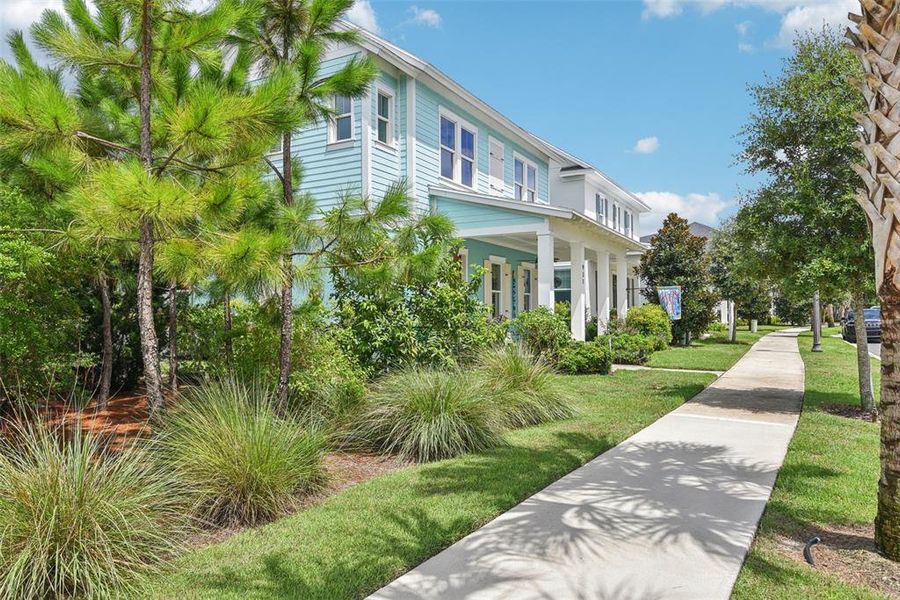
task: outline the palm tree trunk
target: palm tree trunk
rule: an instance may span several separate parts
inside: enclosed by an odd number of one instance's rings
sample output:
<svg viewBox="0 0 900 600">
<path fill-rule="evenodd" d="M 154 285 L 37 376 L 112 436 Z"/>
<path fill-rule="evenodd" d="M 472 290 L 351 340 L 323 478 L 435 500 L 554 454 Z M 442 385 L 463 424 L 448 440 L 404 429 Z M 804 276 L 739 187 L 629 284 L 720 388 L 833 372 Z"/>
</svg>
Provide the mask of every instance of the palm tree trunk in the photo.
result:
<svg viewBox="0 0 900 600">
<path fill-rule="evenodd" d="M 225 338 L 224 345 L 226 360 L 230 366 L 233 362 L 233 343 L 232 338 L 233 318 L 230 294 L 226 291 L 223 298 L 223 306 L 224 322 Z"/>
<path fill-rule="evenodd" d="M 155 328 L 152 302 L 154 239 L 154 226 L 149 216 L 145 215 L 140 218 L 139 229 L 139 247 L 137 289 L 137 307 L 144 371 L 144 380 L 151 413 L 163 406 L 163 399 L 159 359 L 158 339 Z M 139 104 L 140 126 L 140 157 L 149 173 L 152 168 L 152 154 L 150 121 L 151 99 L 151 56 L 152 46 L 151 9 L 152 0 L 143 0 L 141 11 L 141 71 Z"/>
<path fill-rule="evenodd" d="M 111 306 L 108 281 L 105 273 L 101 271 L 99 281 L 102 310 L 102 334 L 103 340 L 102 344 L 101 377 L 97 406 L 100 411 L 106 409 L 110 395 L 113 354 L 113 346 L 111 322 Z"/>
<path fill-rule="evenodd" d="M 856 342 L 860 405 L 863 411 L 874 413 L 874 398 L 872 384 L 871 365 L 870 361 L 864 315 L 864 304 L 862 294 L 854 293 L 852 297 L 853 310 L 856 316 Z"/>
<path fill-rule="evenodd" d="M 168 290 L 168 327 L 167 332 L 169 352 L 169 389 L 173 394 L 177 392 L 178 386 L 178 377 L 177 373 L 178 369 L 177 332 L 177 286 L 175 281 L 171 281 Z"/>
<path fill-rule="evenodd" d="M 288 385 L 291 367 L 293 300 L 293 258 L 289 255 L 282 258 L 283 281 L 281 293 L 281 323 L 279 361 L 279 378 L 277 390 L 277 401 L 279 410 L 283 410 L 287 405 L 288 393 Z M 291 154 L 292 136 L 290 132 L 286 132 L 282 139 L 282 168 L 284 204 L 290 207 L 293 203 L 292 173 Z"/>
<path fill-rule="evenodd" d="M 892 277 L 887 277 L 882 290 L 882 370 L 880 407 L 881 417 L 881 471 L 878 486 L 878 508 L 875 524 L 875 542 L 880 551 L 893 560 L 900 560 L 900 372 L 897 368 L 897 346 L 900 341 L 900 291 L 890 284 Z M 883 293 L 884 288 L 891 288 L 889 296 Z"/>
</svg>

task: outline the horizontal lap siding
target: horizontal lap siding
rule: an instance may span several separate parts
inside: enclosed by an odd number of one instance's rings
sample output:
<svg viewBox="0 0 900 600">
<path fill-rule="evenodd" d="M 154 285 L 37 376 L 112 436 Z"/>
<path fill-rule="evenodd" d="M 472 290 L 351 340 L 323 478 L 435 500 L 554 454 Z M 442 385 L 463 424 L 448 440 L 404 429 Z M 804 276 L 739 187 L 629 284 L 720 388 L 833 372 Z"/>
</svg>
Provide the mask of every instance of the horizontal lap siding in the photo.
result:
<svg viewBox="0 0 900 600">
<path fill-rule="evenodd" d="M 472 228 L 480 228 L 516 225 L 539 225 L 545 221 L 545 217 L 498 208 L 468 203 L 463 201 L 440 197 L 435 197 L 435 203 L 436 211 L 445 215 L 452 220 L 457 230 Z"/>
<path fill-rule="evenodd" d="M 544 202 L 549 201 L 549 169 L 547 160 L 543 160 L 532 150 L 515 143 L 471 115 L 468 111 L 445 99 L 424 84 L 416 81 L 416 136 L 417 140 L 416 169 L 416 198 L 421 209 L 427 208 L 429 185 L 440 185 L 439 122 L 440 108 L 444 108 L 477 127 L 476 158 L 477 177 L 475 191 L 482 193 L 489 193 L 489 137 L 493 137 L 504 144 L 504 184 L 506 197 L 510 198 L 514 197 L 514 153 L 520 154 L 538 167 L 538 197 Z"/>
<path fill-rule="evenodd" d="M 377 200 L 382 198 L 390 186 L 401 179 L 400 162 L 400 138 L 405 138 L 405 129 L 401 127 L 398 118 L 401 111 L 405 112 L 405 106 L 401 106 L 398 91 L 398 83 L 395 78 L 383 72 L 380 72 L 370 95 L 370 115 L 372 148 L 371 155 L 371 189 L 372 197 Z M 378 120 L 377 91 L 380 87 L 393 95 L 394 103 L 393 125 L 394 129 L 394 148 L 388 148 L 377 142 L 377 126 Z"/>
<path fill-rule="evenodd" d="M 300 161 L 303 171 L 303 178 L 299 187 L 299 192 L 311 194 L 316 200 L 318 208 L 324 211 L 338 205 L 345 194 L 360 194 L 362 190 L 361 114 L 362 100 L 354 100 L 353 105 L 354 116 L 353 131 L 354 138 L 352 144 L 331 150 L 327 149 L 328 129 L 327 123 L 321 123 L 304 128 L 296 132 L 293 138 L 292 151 L 294 158 Z M 326 76 L 334 73 L 350 60 L 353 56 L 343 56 L 323 62 L 321 75 Z M 272 161 L 280 167 L 280 153 L 272 154 Z"/>
</svg>

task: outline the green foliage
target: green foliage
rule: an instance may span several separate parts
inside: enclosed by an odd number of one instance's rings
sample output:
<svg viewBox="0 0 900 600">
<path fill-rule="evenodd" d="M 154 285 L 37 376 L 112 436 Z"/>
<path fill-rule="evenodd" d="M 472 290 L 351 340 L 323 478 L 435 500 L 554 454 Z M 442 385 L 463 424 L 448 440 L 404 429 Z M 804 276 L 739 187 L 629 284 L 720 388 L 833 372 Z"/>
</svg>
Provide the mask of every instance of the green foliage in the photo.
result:
<svg viewBox="0 0 900 600">
<path fill-rule="evenodd" d="M 551 312 L 544 307 L 538 307 L 532 310 L 521 313 L 510 323 L 510 330 L 531 353 L 541 356 L 550 361 L 555 361 L 558 357 L 560 352 L 571 340 L 570 330 L 565 319 L 557 313 Z"/>
<path fill-rule="evenodd" d="M 562 350 L 556 365 L 557 370 L 563 373 L 575 375 L 590 374 L 609 374 L 612 361 L 612 354 L 607 347 L 596 341 L 587 342 L 573 341 Z"/>
<path fill-rule="evenodd" d="M 149 448 L 130 445 L 114 453 L 95 437 L 78 431 L 66 433 L 40 425 L 17 425 L 0 438 L 0 549 L 0 596 L 7 598 L 113 598 L 138 591 L 145 576 L 158 571 L 161 563 L 176 553 L 186 536 L 185 498 L 180 485 L 152 459 Z"/>
<path fill-rule="evenodd" d="M 811 300 L 807 299 L 796 301 L 792 301 L 789 297 L 781 295 L 777 295 L 774 300 L 774 308 L 775 316 L 782 322 L 794 325 L 805 325 L 810 323 L 812 311 L 812 305 Z"/>
<path fill-rule="evenodd" d="M 612 348 L 612 361 L 617 364 L 623 364 L 640 365 L 645 363 L 657 348 L 658 342 L 657 338 L 639 334 L 623 332 L 599 336 L 594 343 L 606 348 Z"/>
<path fill-rule="evenodd" d="M 366 404 L 357 418 L 352 437 L 366 446 L 378 451 L 396 453 L 406 459 L 425 462 L 453 457 L 467 452 L 485 450 L 501 443 L 502 421 L 495 402 L 490 401 L 486 384 L 472 373 L 422 369 L 412 369 L 389 375 L 377 383 L 366 399 Z"/>
<path fill-rule="evenodd" d="M 767 316 L 771 302 L 769 286 L 766 281 L 767 275 L 756 268 L 752 247 L 743 241 L 737 220 L 731 219 L 720 226 L 714 234 L 710 243 L 711 271 L 714 284 L 721 298 L 734 301 L 736 314 L 742 318 L 762 320 Z"/>
<path fill-rule="evenodd" d="M 854 197 L 860 181 L 852 166 L 864 162 L 857 144 L 857 122 L 852 115 L 868 110 L 853 80 L 865 78 L 859 62 L 838 31 L 827 29 L 798 36 L 791 56 L 786 61 L 781 73 L 750 89 L 756 106 L 742 132 L 743 148 L 740 156 L 751 173 L 766 174 L 766 183 L 743 201 L 735 222 L 737 240 L 759 280 L 769 278 L 783 294 L 795 298 L 810 297 L 817 288 L 824 297 L 836 297 L 847 292 L 869 294 L 874 291 L 873 258 L 867 222 Z"/>
<path fill-rule="evenodd" d="M 561 380 L 555 376 L 551 367 L 539 357 L 533 355 L 519 345 L 506 344 L 484 351 L 479 358 L 477 369 L 491 390 L 486 401 L 497 403 L 504 425 L 510 427 L 523 427 L 571 417 L 574 413 L 573 398 Z"/>
<path fill-rule="evenodd" d="M 454 251 L 437 242 L 423 248 L 419 254 L 427 254 L 430 264 L 426 270 L 389 274 L 383 279 L 384 272 L 359 274 L 342 269 L 334 269 L 336 312 L 339 325 L 348 333 L 340 339 L 349 354 L 374 373 L 416 365 L 427 365 L 445 368 L 470 363 L 481 350 L 500 341 L 504 334 L 504 326 L 491 322 L 488 309 L 476 297 L 478 275 L 467 281 L 462 279 Z M 373 274 L 376 281 L 387 281 L 389 285 L 373 285 Z"/>
<path fill-rule="evenodd" d="M 659 304 L 657 288 L 674 285 L 680 286 L 682 291 L 682 317 L 672 323 L 673 337 L 679 342 L 690 336 L 698 336 L 704 332 L 713 318 L 713 309 L 718 299 L 711 289 L 710 259 L 705 249 L 706 239 L 690 234 L 687 221 L 672 212 L 666 218 L 661 229 L 652 237 L 650 248 L 642 257 L 639 270 L 646 283 L 643 293 L 650 303 Z"/>
<path fill-rule="evenodd" d="M 288 511 L 302 494 L 315 490 L 323 481 L 322 457 L 326 442 L 324 434 L 305 430 L 295 417 L 277 415 L 271 393 L 260 385 L 246 385 L 233 378 L 207 383 L 188 392 L 166 418 L 160 439 L 162 459 L 187 489 L 192 500 L 193 512 L 200 519 L 220 526 L 249 525 L 267 521 Z"/>
<path fill-rule="evenodd" d="M 630 308 L 626 314 L 625 327 L 630 332 L 646 336 L 655 340 L 654 350 L 661 350 L 667 348 L 672 338 L 672 325 L 667 313 L 661 306 L 654 304 L 647 304 Z"/>
<path fill-rule="evenodd" d="M 719 321 L 713 321 L 708 327 L 707 331 L 711 333 L 723 333 L 728 331 L 728 325 Z"/>
</svg>

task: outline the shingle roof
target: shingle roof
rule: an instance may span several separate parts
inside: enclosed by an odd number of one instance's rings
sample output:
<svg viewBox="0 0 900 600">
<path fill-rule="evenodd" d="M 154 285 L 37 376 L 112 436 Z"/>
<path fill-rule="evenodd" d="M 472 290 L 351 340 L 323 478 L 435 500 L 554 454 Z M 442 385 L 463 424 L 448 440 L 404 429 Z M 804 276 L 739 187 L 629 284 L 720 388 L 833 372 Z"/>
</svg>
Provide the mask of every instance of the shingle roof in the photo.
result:
<svg viewBox="0 0 900 600">
<path fill-rule="evenodd" d="M 712 237 L 716 230 L 715 228 L 698 222 L 691 222 L 688 226 L 691 234 L 697 236 L 705 238 L 708 242 Z M 641 236 L 640 241 L 643 243 L 650 243 L 652 238 L 656 233 Z"/>
</svg>

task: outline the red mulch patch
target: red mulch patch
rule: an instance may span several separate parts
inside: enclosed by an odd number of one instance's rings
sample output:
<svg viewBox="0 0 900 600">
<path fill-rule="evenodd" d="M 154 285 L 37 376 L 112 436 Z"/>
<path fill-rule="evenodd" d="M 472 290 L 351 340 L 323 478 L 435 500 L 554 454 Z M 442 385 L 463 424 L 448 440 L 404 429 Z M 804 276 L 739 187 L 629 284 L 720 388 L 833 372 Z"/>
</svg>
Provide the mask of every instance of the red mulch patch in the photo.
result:
<svg viewBox="0 0 900 600">
<path fill-rule="evenodd" d="M 872 412 L 863 410 L 859 407 L 845 404 L 825 404 L 820 407 L 822 411 L 826 412 L 833 415 L 870 422 L 877 421 L 877 414 Z"/>
<path fill-rule="evenodd" d="M 858 525 L 854 526 L 832 526 L 825 528 L 806 528 L 795 537 L 777 535 L 776 539 L 778 551 L 787 556 L 804 564 L 803 551 L 806 541 L 818 535 L 822 540 L 821 544 L 813 546 L 812 551 L 816 570 L 824 572 L 846 582 L 871 588 L 891 598 L 900 599 L 900 565 L 879 555 L 874 547 L 874 529 L 872 525 Z"/>
</svg>

